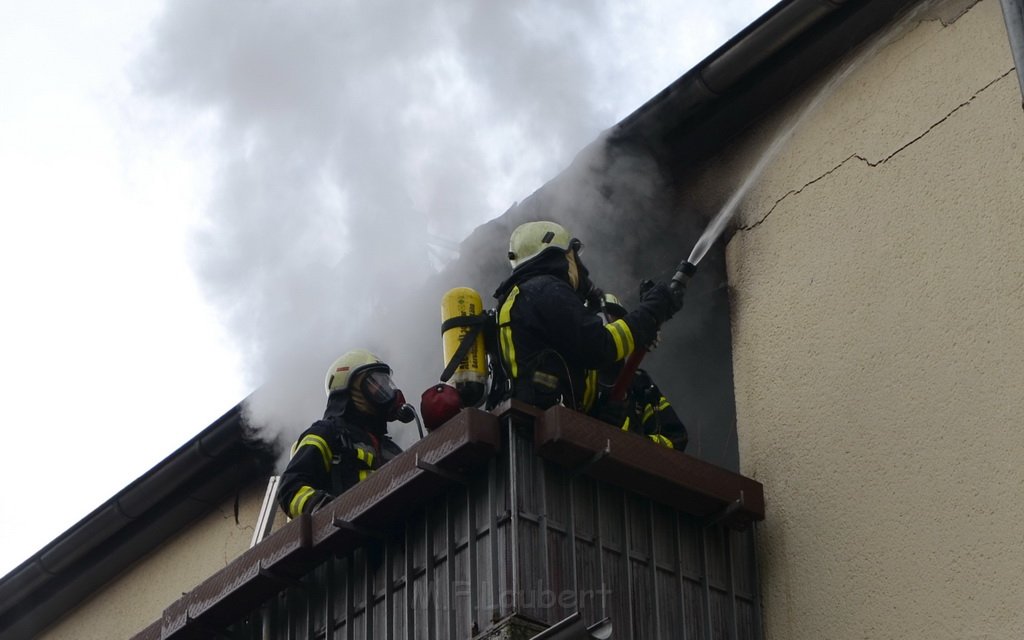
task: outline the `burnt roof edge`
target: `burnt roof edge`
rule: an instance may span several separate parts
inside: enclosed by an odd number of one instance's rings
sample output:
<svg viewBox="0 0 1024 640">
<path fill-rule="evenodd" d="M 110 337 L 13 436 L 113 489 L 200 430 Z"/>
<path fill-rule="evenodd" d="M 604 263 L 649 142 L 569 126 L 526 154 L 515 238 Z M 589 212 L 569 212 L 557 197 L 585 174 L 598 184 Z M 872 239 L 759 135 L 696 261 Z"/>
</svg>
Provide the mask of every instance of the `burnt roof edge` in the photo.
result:
<svg viewBox="0 0 1024 640">
<path fill-rule="evenodd" d="M 178 449 L 0 579 L 0 638 L 32 636 L 53 623 L 102 585 L 180 530 L 182 526 L 211 511 L 219 501 L 246 483 L 270 472 L 275 454 L 267 444 L 248 439 L 242 401 Z"/>
</svg>

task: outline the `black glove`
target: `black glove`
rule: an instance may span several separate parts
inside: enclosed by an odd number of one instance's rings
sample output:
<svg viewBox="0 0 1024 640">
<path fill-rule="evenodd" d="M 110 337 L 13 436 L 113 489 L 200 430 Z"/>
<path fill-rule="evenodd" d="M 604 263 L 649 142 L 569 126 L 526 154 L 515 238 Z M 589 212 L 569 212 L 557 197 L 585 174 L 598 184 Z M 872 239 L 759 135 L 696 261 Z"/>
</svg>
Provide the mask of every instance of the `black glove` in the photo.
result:
<svg viewBox="0 0 1024 640">
<path fill-rule="evenodd" d="M 652 314 L 659 325 L 671 318 L 674 314 L 682 308 L 684 291 L 682 287 L 673 289 L 666 282 L 659 282 L 645 292 L 642 297 L 640 306 Z"/>
<path fill-rule="evenodd" d="M 313 514 L 336 497 L 325 491 L 316 491 L 307 501 L 303 509 L 303 514 Z"/>
</svg>

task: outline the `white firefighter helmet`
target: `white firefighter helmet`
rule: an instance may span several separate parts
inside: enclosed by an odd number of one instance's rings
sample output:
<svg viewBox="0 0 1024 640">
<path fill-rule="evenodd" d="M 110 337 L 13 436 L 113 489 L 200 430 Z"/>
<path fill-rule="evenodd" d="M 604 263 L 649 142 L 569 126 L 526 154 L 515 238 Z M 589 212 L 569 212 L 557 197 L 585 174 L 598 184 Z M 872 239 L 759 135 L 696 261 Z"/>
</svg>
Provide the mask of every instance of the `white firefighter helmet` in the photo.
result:
<svg viewBox="0 0 1024 640">
<path fill-rule="evenodd" d="M 366 350 L 357 349 L 348 352 L 337 358 L 327 371 L 325 378 L 325 390 L 328 396 L 334 391 L 343 390 L 350 390 L 350 385 L 359 373 L 370 370 L 380 370 L 390 374 L 391 368 L 374 354 Z"/>
<path fill-rule="evenodd" d="M 561 225 L 551 221 L 536 221 L 522 224 L 514 230 L 510 238 L 508 257 L 513 271 L 550 249 L 556 248 L 564 252 L 573 249 L 578 250 L 583 246 L 579 241 L 571 237 L 570 233 Z"/>
</svg>

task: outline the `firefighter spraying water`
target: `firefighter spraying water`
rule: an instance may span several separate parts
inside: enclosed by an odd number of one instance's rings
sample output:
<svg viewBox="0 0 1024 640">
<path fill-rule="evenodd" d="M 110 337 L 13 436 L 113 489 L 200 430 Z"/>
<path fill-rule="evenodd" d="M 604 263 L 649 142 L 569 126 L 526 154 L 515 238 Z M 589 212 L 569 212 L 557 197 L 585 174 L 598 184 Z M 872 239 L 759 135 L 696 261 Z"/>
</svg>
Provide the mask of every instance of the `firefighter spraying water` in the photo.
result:
<svg viewBox="0 0 1024 640">
<path fill-rule="evenodd" d="M 697 266 L 720 235 L 737 210 L 738 205 L 786 139 L 791 131 L 787 131 L 786 135 L 779 138 L 768 150 L 742 183 L 712 220 L 694 246 L 688 258 L 679 264 L 668 285 L 681 295 L 696 270 Z M 644 346 L 640 346 L 631 354 L 623 368 L 619 378 L 609 395 L 612 401 L 622 401 L 628 389 L 634 374 L 647 351 Z M 641 286 L 649 286 L 649 280 Z"/>
<path fill-rule="evenodd" d="M 598 397 L 598 371 L 629 356 L 640 345 L 650 345 L 656 337 L 658 328 L 680 309 L 689 269 L 673 281 L 654 284 L 643 292 L 639 306 L 621 318 L 607 323 L 586 302 L 600 296 L 581 257 L 584 244 L 559 223 L 541 221 L 522 224 L 510 235 L 508 258 L 513 273 L 496 289 L 497 308 L 494 312 L 470 314 L 467 309 L 475 308 L 475 293 L 461 288 L 448 292 L 442 305 L 446 368 L 441 382 L 451 379 L 464 406 L 475 406 L 485 399 L 473 377 L 471 351 L 482 343 L 490 361 L 491 387 L 485 398 L 488 409 L 507 399 L 514 399 L 545 409 L 559 403 L 585 413 L 593 409 Z M 420 408 L 429 429 L 450 412 L 452 393 L 439 384 L 424 394 Z M 447 334 L 459 330 L 460 341 L 448 341 Z"/>
<path fill-rule="evenodd" d="M 618 378 L 609 394 L 608 401 L 615 403 L 623 402 L 641 361 L 648 351 L 648 345 L 637 345 L 624 364 Z M 668 285 L 673 294 L 681 299 L 687 284 L 696 270 L 696 264 L 687 260 L 680 263 Z M 647 289 L 649 280 L 642 288 Z"/>
<path fill-rule="evenodd" d="M 731 218 L 745 189 L 741 189 L 719 212 L 667 282 L 641 284 L 641 303 L 634 311 L 604 323 L 594 311 L 604 295 L 592 282 L 580 256 L 584 245 L 558 223 L 542 221 L 523 224 L 513 232 L 508 250 L 512 274 L 495 292 L 499 308 L 484 311 L 480 294 L 468 287 L 456 287 L 445 294 L 441 303 L 444 364 L 441 383 L 425 391 L 421 399 L 421 412 L 429 432 L 465 408 L 485 404 L 488 410 L 510 397 L 544 408 L 560 403 L 584 412 L 591 412 L 625 403 L 639 366 L 655 339 L 660 326 L 681 309 L 685 291 L 699 264 Z M 599 398 L 598 371 L 618 361 L 623 363 L 612 387 Z"/>
</svg>

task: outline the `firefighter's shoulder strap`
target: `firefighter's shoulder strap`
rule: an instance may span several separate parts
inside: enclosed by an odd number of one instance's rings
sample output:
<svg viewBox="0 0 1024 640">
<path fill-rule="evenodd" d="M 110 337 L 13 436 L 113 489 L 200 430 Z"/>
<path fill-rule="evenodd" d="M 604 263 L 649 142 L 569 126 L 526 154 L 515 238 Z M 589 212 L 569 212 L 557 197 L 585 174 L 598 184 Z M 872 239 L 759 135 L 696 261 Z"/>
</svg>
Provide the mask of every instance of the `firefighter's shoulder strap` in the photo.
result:
<svg viewBox="0 0 1024 640">
<path fill-rule="evenodd" d="M 492 309 L 484 312 L 487 317 L 484 328 L 485 348 L 489 362 L 490 384 L 484 407 L 489 410 L 495 407 L 510 396 L 511 391 L 510 378 L 507 372 L 500 349 L 499 338 L 499 328 L 497 318 L 497 311 Z"/>
<path fill-rule="evenodd" d="M 456 316 L 442 322 L 441 329 L 442 336 L 451 328 L 468 327 L 468 331 L 463 336 L 458 348 L 450 359 L 440 377 L 441 382 L 447 382 L 454 374 L 459 365 L 466 357 L 480 333 L 485 330 L 489 322 L 489 318 L 493 316 L 493 312 L 486 311 L 478 315 Z M 485 332 L 485 349 L 487 346 L 487 337 Z"/>
<path fill-rule="evenodd" d="M 440 380 L 445 383 L 453 376 L 459 365 L 470 351 L 478 335 L 483 334 L 485 351 L 487 356 L 490 381 L 490 387 L 487 393 L 485 407 L 489 410 L 496 406 L 507 397 L 509 390 L 509 379 L 504 366 L 499 349 L 497 314 L 495 309 L 489 309 L 478 315 L 454 317 L 442 322 L 442 334 L 451 328 L 468 327 L 469 329 L 462 338 L 458 348 L 449 361 L 441 375 Z"/>
</svg>

